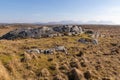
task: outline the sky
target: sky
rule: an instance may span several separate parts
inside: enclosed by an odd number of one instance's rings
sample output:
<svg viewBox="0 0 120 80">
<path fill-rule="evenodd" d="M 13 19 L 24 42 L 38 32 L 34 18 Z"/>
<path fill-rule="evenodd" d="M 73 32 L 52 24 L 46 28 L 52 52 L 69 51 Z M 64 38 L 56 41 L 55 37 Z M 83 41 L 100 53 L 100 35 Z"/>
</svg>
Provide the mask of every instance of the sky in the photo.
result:
<svg viewBox="0 0 120 80">
<path fill-rule="evenodd" d="M 116 24 L 120 24 L 120 0 L 0 0 L 0 23 L 28 23 L 41 22 L 45 22 L 62 21 L 70 20 L 77 21 L 87 22 L 94 21 L 99 21 L 104 22 L 104 21 L 108 22 L 112 22 Z"/>
</svg>

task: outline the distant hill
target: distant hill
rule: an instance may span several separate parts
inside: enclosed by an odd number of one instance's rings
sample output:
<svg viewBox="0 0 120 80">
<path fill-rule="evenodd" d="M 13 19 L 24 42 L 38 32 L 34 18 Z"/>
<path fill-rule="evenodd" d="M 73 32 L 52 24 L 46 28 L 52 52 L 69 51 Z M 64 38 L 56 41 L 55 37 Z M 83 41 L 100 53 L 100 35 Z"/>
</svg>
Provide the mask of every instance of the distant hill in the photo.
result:
<svg viewBox="0 0 120 80">
<path fill-rule="evenodd" d="M 59 24 L 65 24 L 63 25 L 68 24 L 115 24 L 111 21 L 88 21 L 84 22 L 80 21 L 66 20 L 65 21 L 61 21 L 55 22 L 56 21 L 52 22 L 43 23 L 41 22 L 37 22 L 34 24 L 44 24 L 48 25 Z"/>
</svg>

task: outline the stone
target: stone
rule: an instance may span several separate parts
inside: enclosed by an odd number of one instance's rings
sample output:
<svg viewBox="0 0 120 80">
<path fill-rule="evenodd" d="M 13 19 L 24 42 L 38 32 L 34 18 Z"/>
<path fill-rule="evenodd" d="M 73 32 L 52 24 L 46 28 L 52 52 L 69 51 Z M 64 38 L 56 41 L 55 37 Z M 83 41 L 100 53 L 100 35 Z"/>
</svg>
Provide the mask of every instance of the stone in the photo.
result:
<svg viewBox="0 0 120 80">
<path fill-rule="evenodd" d="M 91 43 L 95 45 L 99 44 L 98 43 L 98 39 L 91 39 L 85 38 L 81 38 L 77 41 L 83 43 L 83 44 L 87 44 Z"/>
<path fill-rule="evenodd" d="M 32 49 L 25 51 L 28 53 L 36 53 L 40 54 L 40 50 L 38 49 Z"/>
<path fill-rule="evenodd" d="M 55 51 L 61 51 L 66 53 L 64 54 L 69 54 L 67 53 L 67 49 L 63 46 L 56 46 L 55 49 Z"/>
<path fill-rule="evenodd" d="M 44 54 L 53 54 L 54 53 L 54 49 L 46 49 L 45 51 L 44 49 Z"/>
</svg>

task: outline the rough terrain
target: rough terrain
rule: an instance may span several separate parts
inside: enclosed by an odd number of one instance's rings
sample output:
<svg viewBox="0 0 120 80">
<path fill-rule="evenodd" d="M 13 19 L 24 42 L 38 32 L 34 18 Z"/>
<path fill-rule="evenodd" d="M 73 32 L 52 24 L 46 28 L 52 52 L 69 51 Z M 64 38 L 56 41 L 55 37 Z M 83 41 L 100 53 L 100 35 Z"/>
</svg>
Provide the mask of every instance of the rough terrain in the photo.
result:
<svg viewBox="0 0 120 80">
<path fill-rule="evenodd" d="M 119 80 L 120 78 L 120 28 L 119 26 L 91 25 L 79 25 L 84 29 L 91 29 L 96 31 L 103 35 L 101 35 L 98 39 L 99 44 L 95 45 L 91 43 L 85 44 L 77 41 L 81 38 L 85 38 L 90 39 L 90 35 L 86 34 L 82 34 L 67 36 L 68 35 L 60 36 L 35 39 L 34 38 L 16 39 L 12 40 L 2 39 L 0 41 L 0 80 Z M 39 54 L 32 52 L 34 53 L 27 53 L 26 50 L 36 49 L 40 49 L 45 50 L 50 48 L 54 48 L 56 46 L 65 46 L 66 49 L 69 54 L 64 54 L 64 52 L 56 52 L 53 54 Z M 10 31 L 12 31 L 17 28 L 17 26 L 15 27 L 6 27 L 0 28 L 0 35 L 2 36 L 9 32 Z"/>
</svg>

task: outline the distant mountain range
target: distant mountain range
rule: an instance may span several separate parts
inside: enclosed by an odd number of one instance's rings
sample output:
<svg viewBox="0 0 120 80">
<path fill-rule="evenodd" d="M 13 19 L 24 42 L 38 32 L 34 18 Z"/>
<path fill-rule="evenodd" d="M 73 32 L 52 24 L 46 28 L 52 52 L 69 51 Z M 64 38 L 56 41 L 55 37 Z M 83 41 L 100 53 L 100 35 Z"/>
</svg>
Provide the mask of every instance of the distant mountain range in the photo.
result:
<svg viewBox="0 0 120 80">
<path fill-rule="evenodd" d="M 28 23 L 18 23 L 20 22 L 16 23 L 0 23 L 0 25 L 11 24 L 37 24 L 46 25 L 50 25 L 63 24 L 63 25 L 68 24 L 101 24 L 105 25 L 103 24 L 108 25 L 114 25 L 116 24 L 111 21 L 88 21 L 84 22 L 80 21 L 66 20 L 64 21 L 60 21 L 56 22 L 58 21 L 50 22 L 42 22 Z"/>
<path fill-rule="evenodd" d="M 115 24 L 111 21 L 86 21 L 88 22 L 77 21 L 67 20 L 65 21 L 53 22 L 42 23 L 40 22 L 34 23 L 37 24 L 46 24 L 50 25 L 57 24 Z"/>
</svg>

